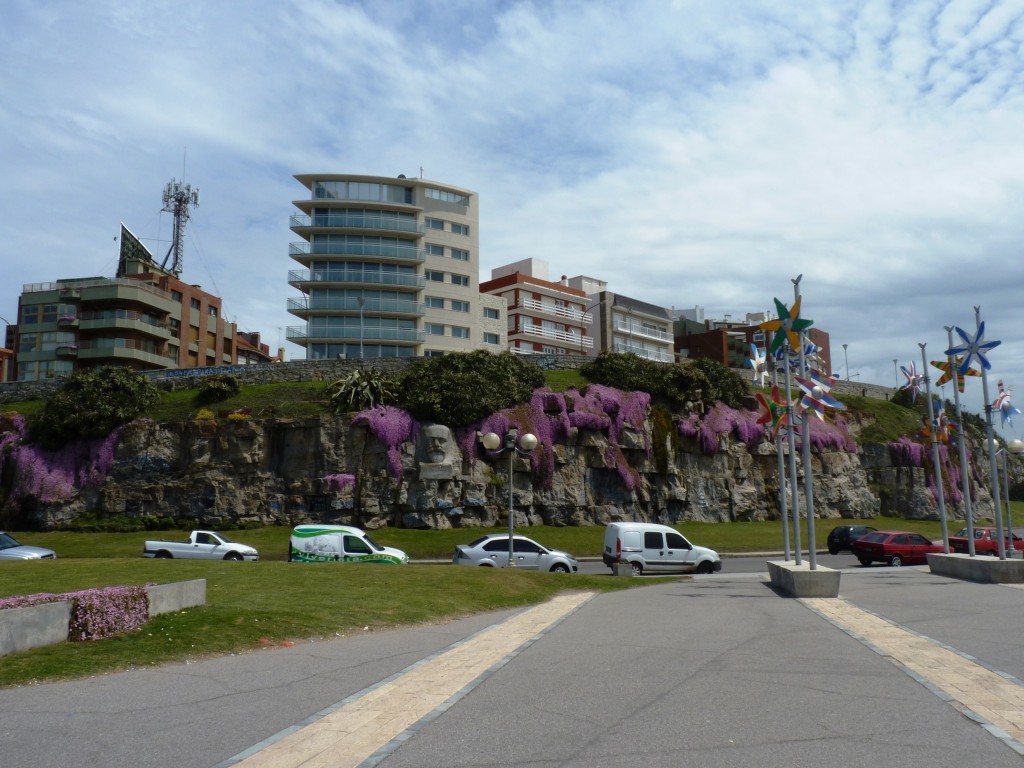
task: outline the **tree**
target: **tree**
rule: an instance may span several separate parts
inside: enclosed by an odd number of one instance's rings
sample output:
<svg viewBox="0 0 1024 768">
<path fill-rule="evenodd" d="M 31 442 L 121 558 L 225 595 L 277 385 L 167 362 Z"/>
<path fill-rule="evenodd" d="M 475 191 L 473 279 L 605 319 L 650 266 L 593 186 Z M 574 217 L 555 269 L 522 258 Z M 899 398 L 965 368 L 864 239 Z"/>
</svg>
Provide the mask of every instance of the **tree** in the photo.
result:
<svg viewBox="0 0 1024 768">
<path fill-rule="evenodd" d="M 68 377 L 63 387 L 48 398 L 30 428 L 30 436 L 46 448 L 57 448 L 75 439 L 105 437 L 115 428 L 132 420 L 143 413 L 157 401 L 157 389 L 142 375 L 128 368 L 108 367 L 78 371 Z"/>
</svg>

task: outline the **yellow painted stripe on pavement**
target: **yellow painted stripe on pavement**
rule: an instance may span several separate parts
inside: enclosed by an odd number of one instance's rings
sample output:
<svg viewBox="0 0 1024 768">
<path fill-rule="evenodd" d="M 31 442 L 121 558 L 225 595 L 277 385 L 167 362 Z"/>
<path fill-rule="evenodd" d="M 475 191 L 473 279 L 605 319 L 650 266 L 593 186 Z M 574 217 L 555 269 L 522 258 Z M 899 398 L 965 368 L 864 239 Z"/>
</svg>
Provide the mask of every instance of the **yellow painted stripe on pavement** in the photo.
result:
<svg viewBox="0 0 1024 768">
<path fill-rule="evenodd" d="M 479 677 L 595 595 L 589 592 L 560 595 L 545 603 L 527 610 L 481 632 L 469 639 L 354 699 L 316 721 L 274 742 L 260 751 L 234 764 L 240 768 L 339 768 L 357 766 L 457 694 Z"/>
<path fill-rule="evenodd" d="M 935 642 L 900 627 L 876 615 L 855 606 L 841 598 L 803 598 L 802 602 L 838 626 L 857 636 L 943 692 L 963 707 L 999 729 L 1019 744 L 1024 742 L 1024 687 L 1020 682 L 999 674 Z"/>
</svg>

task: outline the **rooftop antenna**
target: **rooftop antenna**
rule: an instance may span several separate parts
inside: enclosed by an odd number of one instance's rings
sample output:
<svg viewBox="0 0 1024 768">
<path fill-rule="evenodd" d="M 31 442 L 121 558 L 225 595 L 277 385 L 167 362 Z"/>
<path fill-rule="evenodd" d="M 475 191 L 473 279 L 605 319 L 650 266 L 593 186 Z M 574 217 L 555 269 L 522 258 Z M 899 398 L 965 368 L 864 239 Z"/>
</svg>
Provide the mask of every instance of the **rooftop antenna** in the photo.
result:
<svg viewBox="0 0 1024 768">
<path fill-rule="evenodd" d="M 190 215 L 190 206 L 199 207 L 199 189 L 192 190 L 191 185 L 173 179 L 165 187 L 163 194 L 163 211 L 173 213 L 174 219 L 172 242 L 168 252 L 161 265 L 162 269 L 167 269 L 168 260 L 173 256 L 170 272 L 176 277 L 180 276 L 183 268 L 183 256 L 185 227 Z"/>
</svg>

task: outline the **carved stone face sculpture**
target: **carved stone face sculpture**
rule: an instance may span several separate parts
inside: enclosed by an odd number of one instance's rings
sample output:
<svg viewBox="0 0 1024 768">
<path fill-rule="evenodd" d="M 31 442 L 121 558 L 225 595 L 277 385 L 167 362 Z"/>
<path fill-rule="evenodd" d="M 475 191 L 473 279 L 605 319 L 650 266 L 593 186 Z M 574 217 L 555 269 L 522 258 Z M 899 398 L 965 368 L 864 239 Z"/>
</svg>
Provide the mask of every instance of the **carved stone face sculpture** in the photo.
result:
<svg viewBox="0 0 1024 768">
<path fill-rule="evenodd" d="M 440 424 L 434 424 L 424 427 L 421 431 L 421 461 L 433 464 L 445 463 L 450 461 L 450 445 L 452 438 L 451 433 L 448 427 Z"/>
</svg>

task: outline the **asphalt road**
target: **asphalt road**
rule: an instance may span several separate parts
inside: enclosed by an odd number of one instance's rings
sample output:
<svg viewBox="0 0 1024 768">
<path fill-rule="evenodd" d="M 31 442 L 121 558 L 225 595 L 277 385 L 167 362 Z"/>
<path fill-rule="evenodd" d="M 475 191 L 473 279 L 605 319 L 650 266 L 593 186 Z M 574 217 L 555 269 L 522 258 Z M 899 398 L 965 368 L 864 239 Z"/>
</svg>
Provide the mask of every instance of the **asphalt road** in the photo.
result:
<svg viewBox="0 0 1024 768">
<path fill-rule="evenodd" d="M 722 573 L 680 581 L 652 578 L 647 588 L 597 595 L 498 665 L 377 756 L 373 763 L 385 766 L 560 766 L 567 768 L 687 766 L 872 766 L 883 763 L 933 767 L 1020 766 L 1024 751 L 963 714 L 959 707 L 853 634 L 829 622 L 802 601 L 777 596 L 759 576 L 765 558 L 730 558 Z M 504 611 L 435 626 L 346 637 L 185 664 L 142 669 L 80 681 L 0 690 L 0 751 L 3 768 L 49 766 L 121 768 L 230 766 L 257 747 L 318 718 L 346 699 L 355 698 L 446 649 L 470 642 L 479 632 L 520 612 Z M 922 568 L 855 567 L 843 572 L 840 598 L 991 667 L 1019 687 L 1024 671 L 1019 639 L 1024 631 L 1024 590 L 935 578 Z"/>
</svg>

